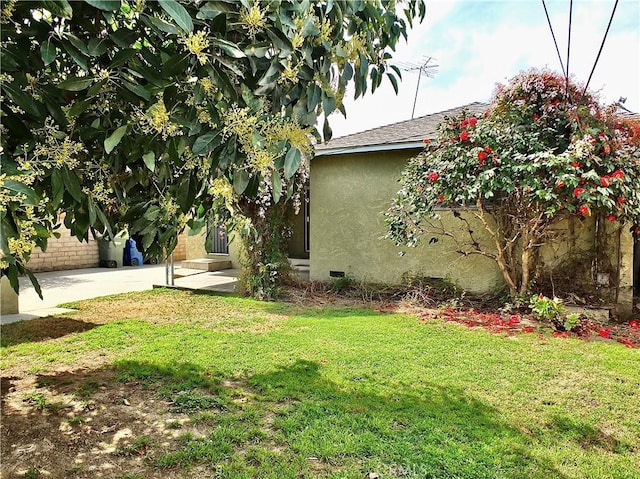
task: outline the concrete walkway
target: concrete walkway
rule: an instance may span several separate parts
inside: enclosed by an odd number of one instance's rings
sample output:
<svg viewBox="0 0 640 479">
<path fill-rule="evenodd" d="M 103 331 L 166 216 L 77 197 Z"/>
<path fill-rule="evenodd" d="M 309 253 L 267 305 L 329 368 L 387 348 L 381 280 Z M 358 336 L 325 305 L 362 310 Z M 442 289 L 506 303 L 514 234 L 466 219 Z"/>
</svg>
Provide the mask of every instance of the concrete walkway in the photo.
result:
<svg viewBox="0 0 640 479">
<path fill-rule="evenodd" d="M 103 268 L 95 268 L 37 273 L 36 276 L 42 289 L 43 299 L 39 298 L 27 276 L 20 279 L 19 309 L 20 313 L 0 316 L 0 324 L 7 324 L 17 321 L 67 312 L 72 310 L 57 307 L 60 304 L 114 294 L 152 289 L 154 287 L 163 287 L 166 283 L 164 265 L 144 265 L 139 267 Z M 237 282 L 238 269 L 212 272 L 204 272 L 174 279 L 174 287 L 182 289 L 217 291 L 222 292 L 234 292 Z"/>
</svg>

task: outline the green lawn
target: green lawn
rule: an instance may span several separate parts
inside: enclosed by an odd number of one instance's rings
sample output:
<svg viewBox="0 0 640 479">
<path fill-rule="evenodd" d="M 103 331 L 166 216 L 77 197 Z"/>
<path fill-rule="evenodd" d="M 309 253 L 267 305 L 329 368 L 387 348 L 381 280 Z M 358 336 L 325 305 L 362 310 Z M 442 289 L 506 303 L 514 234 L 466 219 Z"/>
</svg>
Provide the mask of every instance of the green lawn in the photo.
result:
<svg viewBox="0 0 640 479">
<path fill-rule="evenodd" d="M 29 417 L 23 421 L 11 407 L 3 407 L 2 468 L 18 477 L 46 477 L 42 471 L 68 469 L 58 477 L 92 477 L 91 445 L 78 444 L 50 464 L 34 456 L 17 456 L 6 439 L 7 428 L 30 428 L 47 423 L 53 436 L 58 430 L 91 438 L 91 422 L 123 413 L 116 429 L 127 426 L 130 434 L 117 442 L 107 430 L 99 439 L 114 446 L 99 459 L 112 465 L 102 477 L 125 478 L 172 477 L 285 478 L 347 477 L 360 479 L 373 472 L 382 477 L 431 478 L 640 478 L 640 352 L 612 342 L 564 339 L 528 334 L 506 337 L 437 320 L 422 322 L 412 316 L 345 307 L 322 308 L 166 290 L 153 290 L 75 304 L 81 311 L 63 317 L 2 327 L 2 375 L 19 387 L 8 396 L 23 403 Z M 149 409 L 156 411 L 154 426 L 131 419 Z M 61 436 L 44 438 L 52 442 L 66 440 Z"/>
</svg>

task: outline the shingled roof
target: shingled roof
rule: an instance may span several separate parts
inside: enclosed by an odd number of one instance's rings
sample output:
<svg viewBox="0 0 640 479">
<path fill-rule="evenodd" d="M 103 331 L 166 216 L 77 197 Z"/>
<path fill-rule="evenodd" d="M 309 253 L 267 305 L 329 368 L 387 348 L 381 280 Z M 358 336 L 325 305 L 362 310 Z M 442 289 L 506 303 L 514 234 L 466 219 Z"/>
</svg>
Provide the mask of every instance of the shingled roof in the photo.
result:
<svg viewBox="0 0 640 479">
<path fill-rule="evenodd" d="M 316 146 L 316 156 L 323 156 L 350 153 L 405 149 L 422 148 L 424 138 L 432 139 L 436 137 L 438 125 L 447 117 L 457 116 L 464 110 L 473 115 L 481 115 L 488 107 L 486 103 L 475 102 L 470 104 L 421 117 L 392 124 L 337 138 Z"/>
</svg>

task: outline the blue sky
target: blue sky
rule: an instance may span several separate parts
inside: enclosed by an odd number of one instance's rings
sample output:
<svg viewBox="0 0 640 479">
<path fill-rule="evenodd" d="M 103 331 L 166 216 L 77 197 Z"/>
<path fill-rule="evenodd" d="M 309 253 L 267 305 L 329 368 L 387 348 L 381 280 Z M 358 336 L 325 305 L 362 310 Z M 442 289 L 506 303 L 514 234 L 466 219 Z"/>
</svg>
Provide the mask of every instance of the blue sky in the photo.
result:
<svg viewBox="0 0 640 479">
<path fill-rule="evenodd" d="M 490 101 L 496 83 L 504 83 L 523 69 L 544 68 L 562 71 L 548 26 L 541 0 L 427 0 L 427 17 L 409 33 L 408 43 L 402 42 L 394 56 L 398 61 L 419 64 L 430 56 L 439 67 L 434 78 L 421 77 L 415 116 L 420 116 L 477 101 Z M 640 112 L 640 0 L 620 0 L 601 56 L 589 86 L 589 90 L 598 92 L 604 103 L 612 103 L 622 96 L 627 98 L 625 106 L 635 112 Z M 398 97 L 388 83 L 375 93 L 355 101 L 346 101 L 347 120 L 338 113 L 329 117 L 335 137 L 403 120 L 410 119 L 418 77 L 417 72 L 405 72 Z M 607 26 L 615 0 L 573 0 L 571 48 L 569 70 L 575 80 L 582 83 L 587 81 Z M 569 10 L 569 0 L 546 0 L 547 7 L 563 60 L 566 64 Z"/>
</svg>

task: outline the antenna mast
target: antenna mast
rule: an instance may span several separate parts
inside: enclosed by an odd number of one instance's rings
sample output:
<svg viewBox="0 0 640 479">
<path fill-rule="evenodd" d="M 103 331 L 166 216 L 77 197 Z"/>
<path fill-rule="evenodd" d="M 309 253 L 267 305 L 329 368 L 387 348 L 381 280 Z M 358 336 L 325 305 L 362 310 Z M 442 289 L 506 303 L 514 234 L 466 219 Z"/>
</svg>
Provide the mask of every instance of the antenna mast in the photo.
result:
<svg viewBox="0 0 640 479">
<path fill-rule="evenodd" d="M 438 65 L 431 64 L 434 58 L 425 56 L 422 63 L 397 62 L 394 64 L 404 71 L 418 71 L 419 73 L 415 94 L 411 118 L 412 120 L 414 118 L 421 76 L 425 74 L 427 78 L 433 78 L 437 72 Z"/>
</svg>

